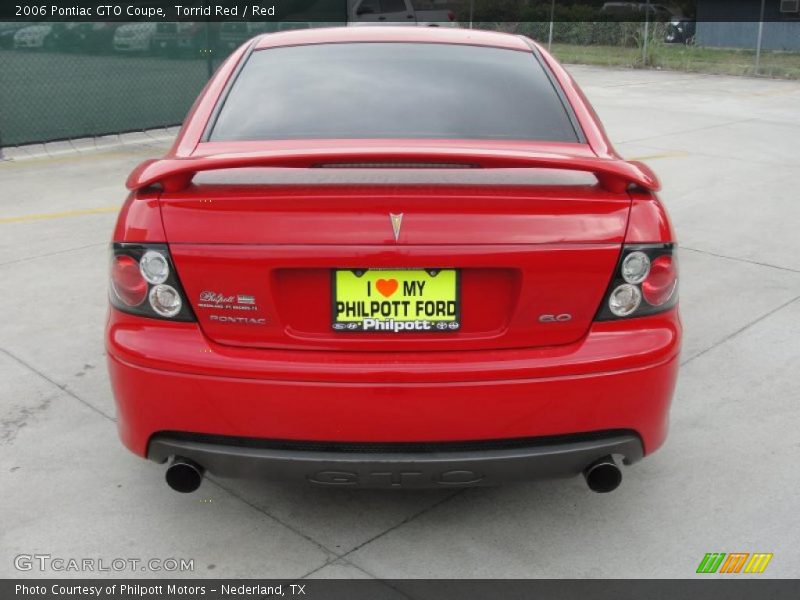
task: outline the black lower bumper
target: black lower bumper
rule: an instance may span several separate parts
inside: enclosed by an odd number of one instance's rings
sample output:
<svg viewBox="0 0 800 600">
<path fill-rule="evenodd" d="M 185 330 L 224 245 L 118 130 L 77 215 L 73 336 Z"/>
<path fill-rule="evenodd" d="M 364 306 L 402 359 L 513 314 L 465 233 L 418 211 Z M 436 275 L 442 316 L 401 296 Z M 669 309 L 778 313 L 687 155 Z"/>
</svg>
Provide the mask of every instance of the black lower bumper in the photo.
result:
<svg viewBox="0 0 800 600">
<path fill-rule="evenodd" d="M 150 440 L 148 459 L 162 463 L 175 456 L 191 459 L 212 474 L 223 477 L 288 481 L 304 481 L 321 486 L 380 488 L 441 488 L 497 485 L 509 481 L 571 477 L 579 474 L 592 462 L 608 455 L 619 455 L 627 465 L 642 459 L 643 450 L 640 438 L 632 431 L 615 431 L 552 437 L 472 442 L 353 444 L 262 440 L 172 432 L 159 433 Z"/>
</svg>

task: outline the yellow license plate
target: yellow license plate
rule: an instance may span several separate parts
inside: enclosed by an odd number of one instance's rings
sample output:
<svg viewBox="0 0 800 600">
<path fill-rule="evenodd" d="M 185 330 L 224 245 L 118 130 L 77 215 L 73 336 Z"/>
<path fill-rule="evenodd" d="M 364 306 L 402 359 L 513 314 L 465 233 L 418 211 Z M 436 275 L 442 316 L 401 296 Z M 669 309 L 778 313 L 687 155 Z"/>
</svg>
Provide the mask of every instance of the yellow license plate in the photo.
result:
<svg viewBox="0 0 800 600">
<path fill-rule="evenodd" d="M 337 331 L 351 331 L 389 333 L 414 332 L 451 332 L 460 329 L 460 297 L 459 272 L 454 269 L 401 269 L 395 270 L 373 269 L 335 270 L 333 274 L 332 291 L 333 309 L 332 328 Z"/>
</svg>

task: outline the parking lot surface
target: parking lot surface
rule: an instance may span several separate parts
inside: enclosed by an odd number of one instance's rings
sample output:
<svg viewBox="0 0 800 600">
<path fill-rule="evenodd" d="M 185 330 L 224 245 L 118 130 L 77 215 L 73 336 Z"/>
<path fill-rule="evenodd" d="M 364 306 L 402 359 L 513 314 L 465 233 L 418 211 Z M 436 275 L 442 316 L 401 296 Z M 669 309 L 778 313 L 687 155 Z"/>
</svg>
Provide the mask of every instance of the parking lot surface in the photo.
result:
<svg viewBox="0 0 800 600">
<path fill-rule="evenodd" d="M 622 486 L 612 494 L 592 494 L 581 478 L 455 491 L 409 492 L 333 490 L 250 481 L 207 479 L 196 494 L 179 495 L 163 484 L 163 467 L 133 456 L 118 442 L 102 339 L 106 307 L 107 248 L 128 171 L 141 160 L 163 153 L 171 134 L 124 136 L 124 145 L 73 153 L 58 144 L 38 148 L 53 156 L 0 161 L 0 577 L 41 576 L 39 571 L 19 572 L 13 562 L 19 553 L 71 558 L 194 559 L 194 572 L 107 572 L 94 575 L 237 577 L 691 577 L 706 552 L 771 552 L 775 555 L 762 577 L 800 576 L 798 497 L 800 486 L 800 207 L 799 197 L 800 83 L 658 72 L 571 67 L 623 156 L 644 160 L 658 172 L 681 246 L 681 307 L 685 328 L 682 366 L 667 444 L 654 455 L 625 471 Z M 47 576 L 83 576 L 87 573 L 46 571 Z"/>
</svg>

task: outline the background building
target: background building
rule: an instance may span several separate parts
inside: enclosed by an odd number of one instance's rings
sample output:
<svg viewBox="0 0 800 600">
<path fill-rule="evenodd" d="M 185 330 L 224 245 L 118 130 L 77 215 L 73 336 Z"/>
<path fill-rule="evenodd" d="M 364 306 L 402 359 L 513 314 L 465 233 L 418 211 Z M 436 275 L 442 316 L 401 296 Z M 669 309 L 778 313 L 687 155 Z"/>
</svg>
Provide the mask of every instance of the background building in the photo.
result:
<svg viewBox="0 0 800 600">
<path fill-rule="evenodd" d="M 761 2 L 757 0 L 697 0 L 697 20 L 696 43 L 702 46 L 754 49 L 758 35 L 758 24 L 761 14 Z M 765 0 L 762 49 L 794 51 L 800 50 L 800 0 Z M 736 21 L 730 21 L 732 15 L 736 17 Z"/>
</svg>

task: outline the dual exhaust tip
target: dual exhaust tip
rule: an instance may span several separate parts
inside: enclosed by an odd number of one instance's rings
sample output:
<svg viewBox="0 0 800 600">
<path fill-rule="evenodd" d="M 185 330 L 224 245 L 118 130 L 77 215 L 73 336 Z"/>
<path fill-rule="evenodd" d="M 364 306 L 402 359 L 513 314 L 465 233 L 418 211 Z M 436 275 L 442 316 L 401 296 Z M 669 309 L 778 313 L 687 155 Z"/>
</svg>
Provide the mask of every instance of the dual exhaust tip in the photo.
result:
<svg viewBox="0 0 800 600">
<path fill-rule="evenodd" d="M 617 461 L 610 455 L 597 460 L 589 465 L 583 472 L 584 478 L 590 490 L 599 493 L 606 493 L 614 491 L 620 484 L 622 480 L 622 473 Z"/>
<path fill-rule="evenodd" d="M 170 488 L 181 493 L 190 493 L 196 491 L 199 487 L 202 481 L 205 470 L 202 466 L 189 459 L 180 457 L 175 457 L 167 469 L 165 476 L 166 481 Z"/>
<path fill-rule="evenodd" d="M 621 470 L 615 459 L 610 455 L 594 461 L 582 472 L 589 489 L 598 493 L 607 493 L 613 491 L 620 485 L 622 478 Z M 167 469 L 165 479 L 170 488 L 181 493 L 190 493 L 196 491 L 201 484 L 205 470 L 202 466 L 187 458 L 175 457 Z"/>
</svg>

